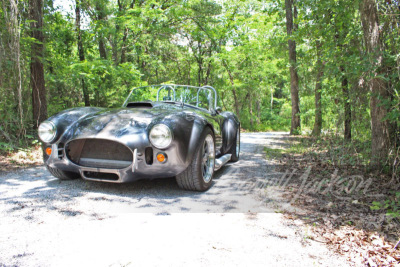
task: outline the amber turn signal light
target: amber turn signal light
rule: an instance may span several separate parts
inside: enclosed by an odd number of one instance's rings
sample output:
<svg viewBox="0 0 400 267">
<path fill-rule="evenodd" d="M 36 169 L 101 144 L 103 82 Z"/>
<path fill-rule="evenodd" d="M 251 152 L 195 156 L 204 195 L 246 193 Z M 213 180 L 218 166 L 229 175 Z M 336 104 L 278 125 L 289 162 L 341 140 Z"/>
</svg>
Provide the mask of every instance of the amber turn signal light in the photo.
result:
<svg viewBox="0 0 400 267">
<path fill-rule="evenodd" d="M 45 150 L 45 153 L 49 156 L 50 156 L 52 152 L 52 148 L 51 147 L 47 147 Z"/>
<path fill-rule="evenodd" d="M 166 154 L 162 153 L 158 153 L 156 157 L 159 162 L 162 163 L 166 162 L 167 158 Z"/>
</svg>

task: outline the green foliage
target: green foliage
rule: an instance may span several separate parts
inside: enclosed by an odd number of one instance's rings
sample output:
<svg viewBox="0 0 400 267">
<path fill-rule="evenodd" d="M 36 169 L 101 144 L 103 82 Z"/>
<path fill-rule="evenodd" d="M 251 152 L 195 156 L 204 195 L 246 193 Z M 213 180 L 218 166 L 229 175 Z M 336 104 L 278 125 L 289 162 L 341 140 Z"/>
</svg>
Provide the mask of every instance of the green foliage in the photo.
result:
<svg viewBox="0 0 400 267">
<path fill-rule="evenodd" d="M 0 142 L 0 151 L 7 152 L 13 151 L 15 148 L 12 144 L 3 142 Z"/>
<path fill-rule="evenodd" d="M 140 73 L 136 68 L 134 64 L 127 62 L 115 66 L 112 61 L 107 60 L 97 59 L 97 60 L 78 62 L 71 65 L 69 71 L 72 77 L 76 80 L 84 79 L 87 84 L 89 92 L 93 95 L 93 99 L 97 106 L 112 107 L 121 106 L 132 88 L 139 84 L 140 84 Z"/>
<path fill-rule="evenodd" d="M 297 141 L 290 143 L 290 146 L 282 148 L 275 148 L 265 147 L 264 150 L 265 154 L 268 159 L 279 159 L 286 155 L 301 155 L 310 151 L 310 147 L 305 145 L 305 142 L 302 142 L 306 139 L 301 138 Z"/>
<path fill-rule="evenodd" d="M 265 154 L 267 158 L 268 159 L 272 160 L 281 158 L 282 156 L 285 152 L 285 150 L 281 148 L 275 148 L 265 147 L 264 150 Z"/>
<path fill-rule="evenodd" d="M 207 84 L 215 87 L 219 94 L 218 105 L 225 110 L 234 111 L 240 118 L 243 128 L 254 131 L 289 131 L 291 123 L 291 107 L 290 82 L 284 0 L 208 1 L 195 0 L 181 1 L 129 1 L 81 0 L 81 27 L 77 30 L 75 8 L 68 11 L 56 8 L 53 1 L 45 1 L 44 16 L 45 53 L 42 59 L 45 71 L 45 79 L 48 101 L 48 114 L 52 115 L 66 108 L 85 105 L 85 94 L 91 106 L 119 107 L 134 86 L 160 84 L 168 81 L 178 84 L 201 85 Z M 371 140 L 370 92 L 367 84 L 375 69 L 366 55 L 362 25 L 358 6 L 351 0 L 296 1 L 298 15 L 294 22 L 299 26 L 293 36 L 297 46 L 297 69 L 299 76 L 302 135 L 311 133 L 315 120 L 315 87 L 319 70 L 318 55 L 323 66 L 323 75 L 321 81 L 322 133 L 332 139 L 336 147 L 340 144 L 344 129 L 344 103 L 351 103 L 352 145 L 344 145 L 348 153 L 332 148 L 332 161 L 343 162 L 368 162 Z M 8 1 L 3 0 L 0 12 L 0 84 L 0 125 L 9 138 L 0 133 L 3 150 L 18 146 L 19 140 L 27 134 L 33 125 L 31 116 L 30 65 L 31 46 L 35 41 L 30 35 L 30 22 L 28 18 L 28 2 L 20 0 L 14 21 Z M 400 129 L 399 58 L 400 41 L 399 28 L 395 15 L 398 10 L 396 4 L 381 0 L 377 0 L 383 50 L 383 67 L 378 76 L 387 84 L 390 100 L 382 101 L 390 108 L 386 118 L 394 129 Z M 81 61 L 78 54 L 78 32 L 80 32 L 85 60 Z M 344 98 L 343 81 L 347 82 L 349 94 L 348 99 Z M 393 133 L 393 151 L 397 151 L 399 143 Z M 393 161 L 397 153 L 393 153 L 388 159 Z M 352 157 L 354 150 L 358 157 Z"/>
<path fill-rule="evenodd" d="M 400 218 L 400 192 L 396 192 L 394 196 L 391 198 L 384 201 L 379 202 L 377 201 L 373 201 L 372 205 L 370 206 L 371 210 L 385 210 L 387 216 L 388 216 L 395 219 L 396 218 Z"/>
</svg>

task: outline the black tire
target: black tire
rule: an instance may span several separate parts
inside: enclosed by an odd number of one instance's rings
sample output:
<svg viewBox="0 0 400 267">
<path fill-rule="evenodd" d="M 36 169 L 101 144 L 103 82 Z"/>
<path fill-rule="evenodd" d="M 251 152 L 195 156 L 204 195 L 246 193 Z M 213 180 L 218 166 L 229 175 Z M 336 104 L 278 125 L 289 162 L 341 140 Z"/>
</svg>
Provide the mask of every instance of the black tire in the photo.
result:
<svg viewBox="0 0 400 267">
<path fill-rule="evenodd" d="M 215 161 L 215 139 L 214 135 L 212 131 L 209 127 L 206 127 L 201 135 L 199 144 L 197 148 L 191 163 L 185 171 L 175 177 L 179 187 L 186 190 L 199 191 L 204 191 L 208 190 L 211 186 L 214 173 Z M 211 141 L 209 138 L 207 140 L 208 135 L 212 137 L 213 149 L 213 155 L 212 159 L 208 158 L 204 165 L 212 164 L 212 167 L 209 167 L 211 174 L 210 178 L 204 178 L 203 167 L 205 166 L 202 164 L 204 155 L 207 148 L 204 147 L 207 145 L 206 140 Z"/>
<path fill-rule="evenodd" d="M 228 154 L 232 154 L 230 162 L 236 162 L 239 160 L 240 154 L 240 126 L 238 126 L 238 127 L 235 138 L 230 150 L 229 150 Z"/>
<path fill-rule="evenodd" d="M 80 174 L 73 172 L 65 171 L 50 167 L 46 165 L 46 167 L 51 174 L 55 177 L 61 180 L 70 180 L 80 178 Z"/>
</svg>

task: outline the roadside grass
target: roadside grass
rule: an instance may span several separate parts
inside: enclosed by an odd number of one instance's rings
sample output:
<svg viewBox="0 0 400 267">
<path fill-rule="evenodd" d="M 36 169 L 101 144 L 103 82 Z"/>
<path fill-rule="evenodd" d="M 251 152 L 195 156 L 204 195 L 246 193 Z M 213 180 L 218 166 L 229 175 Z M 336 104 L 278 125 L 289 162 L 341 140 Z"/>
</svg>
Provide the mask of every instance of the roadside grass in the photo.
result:
<svg viewBox="0 0 400 267">
<path fill-rule="evenodd" d="M 293 160 L 300 157 L 303 159 L 319 161 L 332 166 L 338 166 L 351 165 L 364 168 L 365 169 L 369 163 L 371 151 L 370 148 L 370 142 L 363 142 L 355 140 L 348 142 L 344 141 L 342 137 L 338 136 L 326 136 L 317 138 L 306 136 L 297 136 L 293 137 L 285 138 L 286 146 L 275 148 L 268 147 L 264 149 L 268 159 L 280 159 L 283 157 L 287 157 Z"/>
<path fill-rule="evenodd" d="M 280 159 L 286 152 L 283 148 L 274 148 L 264 147 L 264 151 L 267 159 L 272 160 Z"/>
<path fill-rule="evenodd" d="M 395 262 L 400 263 L 400 248 L 395 246 L 400 237 L 400 184 L 388 174 L 387 169 L 372 172 L 369 168 L 370 143 L 357 141 L 345 142 L 341 136 L 325 136 L 318 138 L 306 136 L 282 137 L 284 144 L 264 148 L 265 156 L 268 160 L 275 162 L 277 171 L 281 173 L 295 173 L 287 180 L 291 181 L 283 188 L 285 199 L 291 201 L 292 206 L 300 208 L 297 212 L 289 211 L 284 212 L 289 218 L 300 219 L 314 228 L 314 235 L 311 239 L 332 245 L 336 251 L 342 254 L 352 254 L 356 260 L 357 264 L 391 265 Z M 311 170 L 305 181 L 302 176 L 307 168 Z"/>
<path fill-rule="evenodd" d="M 27 147 L 14 149 L 0 150 L 0 173 L 3 172 L 13 171 L 22 168 L 27 168 L 41 165 L 43 164 L 42 153 L 42 147 L 38 144 L 33 144 Z"/>
<path fill-rule="evenodd" d="M 302 140 L 304 140 L 301 138 L 295 138 L 299 140 L 293 140 L 293 139 L 289 141 L 287 139 L 287 142 L 289 142 L 287 147 L 280 147 L 276 148 L 266 147 L 264 149 L 267 159 L 272 160 L 278 160 L 288 155 L 292 155 L 293 156 L 298 155 L 302 155 L 307 152 L 308 152 L 309 147 L 305 146 Z"/>
</svg>

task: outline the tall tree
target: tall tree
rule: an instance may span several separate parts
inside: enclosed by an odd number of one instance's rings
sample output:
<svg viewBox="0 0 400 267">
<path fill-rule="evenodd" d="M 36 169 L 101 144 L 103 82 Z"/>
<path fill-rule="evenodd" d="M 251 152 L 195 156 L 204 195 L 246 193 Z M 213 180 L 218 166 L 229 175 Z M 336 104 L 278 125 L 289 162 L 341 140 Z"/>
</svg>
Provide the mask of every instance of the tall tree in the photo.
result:
<svg viewBox="0 0 400 267">
<path fill-rule="evenodd" d="M 351 140 L 351 119 L 352 115 L 351 111 L 350 96 L 348 85 L 348 81 L 344 66 L 340 66 L 340 70 L 342 73 L 342 84 L 341 82 L 343 96 L 344 106 L 344 138 L 347 142 Z"/>
<path fill-rule="evenodd" d="M 31 36 L 33 40 L 31 47 L 30 79 L 30 83 L 32 90 L 32 104 L 33 112 L 34 128 L 37 128 L 41 122 L 47 118 L 47 109 L 46 92 L 44 76 L 44 69 L 42 60 L 44 55 L 44 47 L 43 45 L 44 37 L 42 29 L 43 25 L 43 0 L 29 0 L 29 18 L 31 21 L 30 25 L 31 31 Z"/>
<path fill-rule="evenodd" d="M 336 43 L 336 51 L 339 52 L 336 56 L 336 62 L 341 62 L 339 68 L 339 78 L 341 81 L 341 86 L 343 98 L 344 110 L 344 137 L 345 141 L 350 141 L 351 139 L 352 116 L 351 109 L 349 86 L 348 79 L 348 75 L 346 71 L 343 54 L 350 55 L 351 53 L 350 45 L 345 42 L 346 38 L 348 38 L 349 30 L 348 26 L 351 22 L 351 18 L 347 15 L 340 16 L 336 15 L 333 20 L 334 22 L 335 37 L 334 39 Z M 345 7 L 345 1 L 339 1 L 339 6 Z"/>
<path fill-rule="evenodd" d="M 81 4 L 80 0 L 76 0 L 75 5 L 76 3 L 75 13 L 76 17 L 75 18 L 75 23 L 77 35 L 77 39 L 78 53 L 79 59 L 81 62 L 85 61 L 85 55 L 83 45 L 82 36 L 82 32 L 80 27 L 81 21 Z M 90 106 L 90 100 L 88 91 L 87 86 L 83 77 L 81 77 L 81 80 L 82 90 L 84 98 L 85 106 Z"/>
<path fill-rule="evenodd" d="M 388 100 L 388 96 L 389 96 L 386 82 L 379 75 L 383 75 L 382 70 L 383 60 L 381 40 L 377 6 L 375 0 L 361 0 L 359 6 L 361 17 L 364 35 L 365 44 L 370 64 L 374 67 L 370 74 L 370 78 L 368 82 L 368 87 L 371 93 L 370 102 L 371 123 L 372 137 L 371 149 L 372 154 L 371 161 L 371 167 L 378 167 L 382 166 L 382 159 L 388 158 L 388 153 L 390 142 L 389 123 L 386 118 L 388 111 L 385 101 Z"/>
<path fill-rule="evenodd" d="M 108 28 L 103 24 L 105 24 L 106 18 L 106 13 L 105 9 L 107 4 L 107 1 L 96 1 L 95 4 L 96 16 L 97 14 L 96 20 L 100 25 L 100 29 L 98 33 L 98 42 L 99 52 L 101 59 L 107 59 L 107 53 L 104 35 L 103 32 L 103 28 Z"/>
<path fill-rule="evenodd" d="M 10 87 L 12 87 L 16 93 L 13 93 L 16 97 L 14 101 L 18 102 L 18 113 L 21 132 L 24 127 L 23 119 L 24 115 L 23 109 L 22 88 L 21 58 L 20 39 L 20 13 L 18 0 L 13 0 L 7 1 L 3 0 L 1 3 L 3 10 L 6 29 L 7 34 L 5 34 L 7 46 L 3 46 L 2 40 L 0 40 L 0 48 L 3 51 L 0 55 L 0 70 L 2 70 L 0 76 L 0 88 L 5 80 L 7 76 L 9 82 Z M 13 67 L 9 76 L 5 73 L 3 68 L 8 65 Z"/>
<path fill-rule="evenodd" d="M 127 41 L 129 29 L 127 26 L 125 26 L 122 40 L 121 51 L 120 63 L 125 63 L 126 61 Z M 126 9 L 122 1 L 120 0 L 117 1 L 118 5 L 118 9 L 121 16 L 126 14 Z M 136 1 L 134 0 L 132 0 L 129 6 L 130 9 L 133 9 L 134 6 Z M 118 22 L 116 25 L 117 34 L 120 28 L 120 24 Z M 116 59 L 116 61 L 118 61 L 117 57 L 115 57 Z"/>
<path fill-rule="evenodd" d="M 299 95 L 299 80 L 296 66 L 297 62 L 296 55 L 296 42 L 292 38 L 293 32 L 296 28 L 293 17 L 297 15 L 297 11 L 296 7 L 293 2 L 295 0 L 285 0 L 286 22 L 287 34 L 289 38 L 288 43 L 289 51 L 289 55 L 291 87 L 291 95 L 292 113 L 290 134 L 299 134 L 300 128 L 301 127 L 300 120 Z"/>
<path fill-rule="evenodd" d="M 317 72 L 315 90 L 315 118 L 314 127 L 312 133 L 313 136 L 318 136 L 321 134 L 322 126 L 322 114 L 321 97 L 323 72 L 324 64 L 321 59 L 321 44 L 318 40 L 316 45 L 317 53 Z"/>
<path fill-rule="evenodd" d="M 226 61 L 227 60 L 222 60 L 222 62 L 225 68 L 228 73 L 230 82 L 231 84 L 234 101 L 234 106 L 236 114 L 240 121 L 240 109 L 238 101 L 237 93 L 235 88 L 234 79 L 234 78 L 231 71 L 230 70 L 228 65 Z"/>
</svg>

